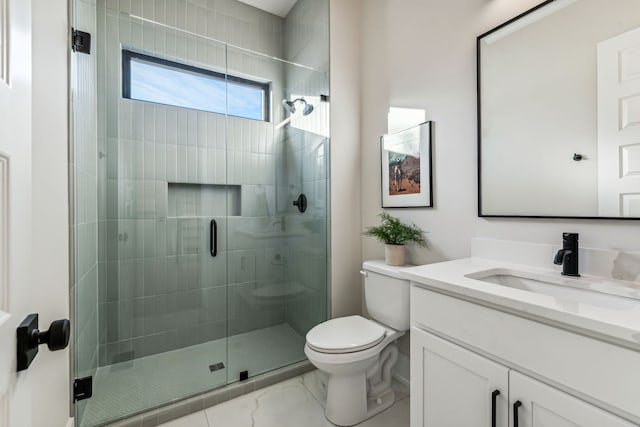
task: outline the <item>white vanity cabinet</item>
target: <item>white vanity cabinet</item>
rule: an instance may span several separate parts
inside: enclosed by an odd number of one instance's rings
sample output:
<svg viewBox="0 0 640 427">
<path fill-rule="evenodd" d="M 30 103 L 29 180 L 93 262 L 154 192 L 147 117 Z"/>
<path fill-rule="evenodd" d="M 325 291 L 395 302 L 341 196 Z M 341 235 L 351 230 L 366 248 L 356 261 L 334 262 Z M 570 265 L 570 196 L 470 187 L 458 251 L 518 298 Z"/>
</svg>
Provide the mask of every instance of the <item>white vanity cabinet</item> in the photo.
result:
<svg viewBox="0 0 640 427">
<path fill-rule="evenodd" d="M 633 424 L 520 373 L 414 327 L 411 331 L 411 369 L 412 373 L 411 392 L 411 427 L 515 427 L 515 403 L 520 402 L 517 409 L 518 427 L 633 427 Z"/>
<path fill-rule="evenodd" d="M 492 407 L 495 400 L 496 412 L 496 426 L 507 427 L 508 413 L 508 377 L 509 369 L 474 353 L 413 327 L 411 331 L 411 427 L 461 427 L 492 427 Z"/>
<path fill-rule="evenodd" d="M 629 366 L 640 366 L 640 353 L 514 315 L 451 295 L 447 295 L 412 284 L 411 339 L 411 427 L 627 427 L 640 426 L 640 394 L 636 394 L 637 371 Z M 518 409 L 518 423 L 514 422 L 515 402 L 520 402 Z M 495 419 L 492 412 L 495 400 Z"/>
</svg>

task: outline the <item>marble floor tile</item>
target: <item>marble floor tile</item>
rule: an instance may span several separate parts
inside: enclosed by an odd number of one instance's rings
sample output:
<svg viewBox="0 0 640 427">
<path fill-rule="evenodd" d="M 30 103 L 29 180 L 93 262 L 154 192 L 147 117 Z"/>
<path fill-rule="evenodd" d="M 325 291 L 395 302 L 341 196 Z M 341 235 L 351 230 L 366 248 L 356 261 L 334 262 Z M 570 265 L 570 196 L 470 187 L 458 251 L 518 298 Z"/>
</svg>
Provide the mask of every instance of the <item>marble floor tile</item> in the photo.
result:
<svg viewBox="0 0 640 427">
<path fill-rule="evenodd" d="M 316 370 L 300 376 L 251 393 L 166 424 L 160 427 L 336 427 L 325 419 L 323 406 L 326 399 L 326 374 Z M 372 418 L 361 423 L 357 427 L 409 427 L 409 390 L 399 382 L 394 381 L 393 386 L 396 396 L 396 402 L 392 407 Z M 209 423 L 202 424 L 203 417 Z"/>
<path fill-rule="evenodd" d="M 194 413 L 166 423 L 162 424 L 163 427 L 210 427 L 204 411 L 200 411 L 195 413 Z"/>
<path fill-rule="evenodd" d="M 409 427 L 410 421 L 409 399 L 406 396 L 404 399 L 395 402 L 393 406 L 374 417 L 358 425 L 358 427 Z"/>
<path fill-rule="evenodd" d="M 251 426 L 256 427 L 328 427 L 332 425 L 325 419 L 323 409 L 303 385 L 301 376 L 273 386 L 266 388 L 207 409 L 206 414 L 211 427 Z"/>
</svg>

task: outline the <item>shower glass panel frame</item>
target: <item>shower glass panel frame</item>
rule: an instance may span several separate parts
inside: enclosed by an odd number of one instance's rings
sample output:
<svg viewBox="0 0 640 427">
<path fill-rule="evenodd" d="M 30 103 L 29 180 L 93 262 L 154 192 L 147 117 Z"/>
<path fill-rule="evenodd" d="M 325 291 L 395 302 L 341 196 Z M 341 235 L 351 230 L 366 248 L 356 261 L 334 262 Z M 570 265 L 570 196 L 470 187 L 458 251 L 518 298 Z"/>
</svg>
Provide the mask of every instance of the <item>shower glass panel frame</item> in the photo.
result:
<svg viewBox="0 0 640 427">
<path fill-rule="evenodd" d="M 118 10 L 110 0 L 73 0 L 71 8 L 73 27 L 93 34 L 91 55 L 71 53 L 72 139 L 71 143 L 73 276 L 71 285 L 74 323 L 73 354 L 74 378 L 93 376 L 94 397 L 75 403 L 76 426 L 99 426 L 240 381 L 241 374 L 250 377 L 304 360 L 304 336 L 309 329 L 328 318 L 328 190 L 329 128 L 328 73 L 234 46 L 147 17 L 132 10 Z M 122 50 L 128 50 L 214 71 L 223 75 L 264 81 L 270 88 L 269 122 L 122 98 Z M 314 108 L 311 113 L 285 111 L 281 102 L 301 98 Z M 305 193 L 310 204 L 303 214 L 291 203 Z"/>
</svg>

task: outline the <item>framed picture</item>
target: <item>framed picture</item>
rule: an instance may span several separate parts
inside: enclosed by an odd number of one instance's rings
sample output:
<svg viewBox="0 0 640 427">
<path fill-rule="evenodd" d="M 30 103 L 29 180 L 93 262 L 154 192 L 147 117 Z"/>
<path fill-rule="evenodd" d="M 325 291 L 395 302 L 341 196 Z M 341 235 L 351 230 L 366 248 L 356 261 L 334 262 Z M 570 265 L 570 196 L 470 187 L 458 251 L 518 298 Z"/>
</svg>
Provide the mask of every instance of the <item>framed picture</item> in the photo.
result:
<svg viewBox="0 0 640 427">
<path fill-rule="evenodd" d="M 432 186 L 432 163 L 431 122 L 429 121 L 416 126 L 381 137 L 382 192 L 382 208 L 433 207 Z"/>
</svg>

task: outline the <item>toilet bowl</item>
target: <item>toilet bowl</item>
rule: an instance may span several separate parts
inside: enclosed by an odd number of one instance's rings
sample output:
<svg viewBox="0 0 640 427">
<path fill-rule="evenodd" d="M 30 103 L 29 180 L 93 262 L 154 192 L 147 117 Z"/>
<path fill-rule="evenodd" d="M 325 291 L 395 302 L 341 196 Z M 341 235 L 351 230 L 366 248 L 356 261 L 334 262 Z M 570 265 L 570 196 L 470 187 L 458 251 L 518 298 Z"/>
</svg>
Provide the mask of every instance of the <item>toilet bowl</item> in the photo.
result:
<svg viewBox="0 0 640 427">
<path fill-rule="evenodd" d="M 312 364 L 322 371 L 328 374 L 325 414 L 328 420 L 339 426 L 349 426 L 357 424 L 377 414 L 393 405 L 395 398 L 391 385 L 391 370 L 399 357 L 395 341 L 409 329 L 409 283 L 398 277 L 401 267 L 391 267 L 380 261 L 368 261 L 364 263 L 362 272 L 365 277 L 365 298 L 368 310 L 373 319 L 367 319 L 361 316 L 351 316 L 332 319 L 322 323 L 311 329 L 306 337 L 305 353 Z"/>
</svg>

